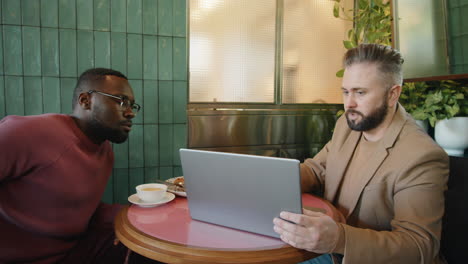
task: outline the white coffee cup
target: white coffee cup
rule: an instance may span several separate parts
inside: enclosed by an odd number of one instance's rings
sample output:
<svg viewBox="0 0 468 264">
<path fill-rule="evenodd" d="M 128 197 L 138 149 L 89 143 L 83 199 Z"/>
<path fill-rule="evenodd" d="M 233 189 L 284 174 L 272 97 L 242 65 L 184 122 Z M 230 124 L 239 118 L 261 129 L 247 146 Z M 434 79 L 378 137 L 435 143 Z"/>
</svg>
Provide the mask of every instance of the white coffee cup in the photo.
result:
<svg viewBox="0 0 468 264">
<path fill-rule="evenodd" d="M 150 183 L 146 184 L 143 184 L 136 186 L 136 189 L 138 197 L 144 202 L 157 202 L 162 199 L 163 199 L 167 190 L 167 185 L 155 183 Z"/>
</svg>

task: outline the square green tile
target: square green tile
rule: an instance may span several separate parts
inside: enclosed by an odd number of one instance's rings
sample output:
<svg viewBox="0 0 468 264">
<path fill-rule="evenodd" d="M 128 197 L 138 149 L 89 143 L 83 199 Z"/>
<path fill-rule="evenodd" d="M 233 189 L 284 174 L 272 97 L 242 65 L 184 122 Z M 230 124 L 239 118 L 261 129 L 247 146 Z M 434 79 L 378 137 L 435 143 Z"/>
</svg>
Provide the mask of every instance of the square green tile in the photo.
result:
<svg viewBox="0 0 468 264">
<path fill-rule="evenodd" d="M 114 194 L 113 192 L 113 188 L 114 182 L 113 184 L 114 178 L 113 173 L 111 173 L 111 176 L 110 176 L 105 188 L 104 193 L 101 199 L 102 202 L 110 204 L 114 203 L 114 197 L 113 199 Z"/>
<path fill-rule="evenodd" d="M 168 36 L 172 36 L 173 32 L 173 0 L 159 0 L 158 3 L 158 34 L 161 35 Z"/>
<path fill-rule="evenodd" d="M 157 167 L 149 167 L 145 166 L 145 183 L 151 183 L 156 182 L 156 179 L 159 179 L 159 168 Z"/>
<path fill-rule="evenodd" d="M 464 49 L 463 45 L 463 41 L 462 37 L 455 37 L 451 39 L 451 44 L 452 48 L 451 51 L 453 52 L 452 55 L 452 60 L 451 64 L 461 64 L 463 61 L 463 53 L 464 53 L 463 49 Z"/>
<path fill-rule="evenodd" d="M 173 82 L 171 81 L 160 81 L 158 86 L 159 90 L 159 123 L 161 124 L 166 123 L 164 124 L 173 123 Z"/>
<path fill-rule="evenodd" d="M 4 76 L 2 75 L 0 75 L 0 119 L 6 116 L 5 103 L 5 97 L 4 80 Z"/>
<path fill-rule="evenodd" d="M 0 75 L 3 75 L 4 73 L 4 69 L 3 65 L 4 61 L 3 52 L 3 27 L 4 26 L 0 25 Z M 1 7 L 1 3 L 0 5 Z M 1 10 L 0 12 L 1 14 Z"/>
<path fill-rule="evenodd" d="M 22 33 L 23 37 L 23 55 L 24 75 L 35 76 L 41 76 L 41 50 L 40 41 L 38 41 L 41 37 L 40 28 L 36 27 L 23 27 Z"/>
<path fill-rule="evenodd" d="M 464 65 L 468 64 L 468 33 L 466 34 L 465 34 L 461 37 L 463 42 L 462 43 L 463 51 L 463 55 L 461 60 L 460 60 Z"/>
<path fill-rule="evenodd" d="M 58 1 L 56 0 L 41 0 L 40 3 L 40 11 L 41 27 L 58 27 Z"/>
<path fill-rule="evenodd" d="M 174 136 L 173 141 L 174 139 L 173 161 L 174 165 L 181 165 L 179 150 L 181 148 L 187 148 L 187 125 L 183 124 L 174 124 Z"/>
<path fill-rule="evenodd" d="M 128 60 L 127 64 L 128 78 L 135 79 L 142 79 L 143 75 L 143 71 L 142 66 L 143 66 L 142 59 L 142 35 L 132 34 L 127 34 L 128 42 Z"/>
<path fill-rule="evenodd" d="M 158 112 L 159 114 L 158 104 L 159 100 L 158 99 L 158 81 L 151 81 L 145 80 L 144 83 L 144 90 L 143 107 L 145 111 L 144 112 L 144 123 L 147 124 L 151 123 L 152 124 L 157 124 L 158 122 Z"/>
<path fill-rule="evenodd" d="M 24 87 L 25 115 L 34 115 L 43 114 L 42 86 L 42 77 L 24 77 Z"/>
<path fill-rule="evenodd" d="M 458 8 L 451 10 L 450 15 L 447 19 L 448 21 L 448 25 L 450 32 L 448 32 L 454 36 L 457 36 L 461 34 L 461 29 L 462 31 L 461 25 L 461 21 L 462 19 L 460 15 L 460 9 Z"/>
<path fill-rule="evenodd" d="M 158 41 L 156 36 L 145 35 L 143 38 L 143 78 L 145 79 L 158 80 L 158 59 L 157 55 L 158 49 Z"/>
<path fill-rule="evenodd" d="M 143 34 L 156 35 L 157 33 L 157 5 L 158 1 L 152 0 L 143 0 Z"/>
<path fill-rule="evenodd" d="M 94 25 L 93 16 L 93 0 L 77 0 L 77 28 L 80 29 L 88 30 L 92 30 Z"/>
<path fill-rule="evenodd" d="M 173 164 L 173 135 L 174 137 L 173 130 L 173 125 L 171 124 L 160 124 L 159 127 L 159 162 L 160 166 L 172 166 Z"/>
<path fill-rule="evenodd" d="M 24 97 L 23 82 L 23 78 L 18 76 L 5 76 L 5 87 L 6 115 L 24 115 Z"/>
<path fill-rule="evenodd" d="M 468 11 L 468 1 L 466 0 L 465 1 L 463 4 L 463 6 L 460 6 L 459 11 L 460 9 L 460 22 L 463 33 L 466 34 L 468 33 L 468 19 L 466 15 Z"/>
<path fill-rule="evenodd" d="M 174 176 L 173 171 L 173 167 L 171 166 L 169 166 L 164 167 L 160 167 L 159 170 L 159 179 L 163 180 L 167 180 L 167 179 L 175 177 Z"/>
<path fill-rule="evenodd" d="M 158 40 L 158 72 L 159 80 L 172 80 L 173 78 L 173 57 L 172 59 L 173 42 L 172 37 L 159 37 Z"/>
<path fill-rule="evenodd" d="M 77 48 L 76 30 L 66 29 L 59 29 L 60 51 L 60 77 L 77 77 Z"/>
<path fill-rule="evenodd" d="M 130 33 L 142 33 L 142 0 L 127 0 L 127 32 Z"/>
<path fill-rule="evenodd" d="M 110 29 L 110 0 L 94 0 L 94 29 L 96 30 L 109 31 Z"/>
<path fill-rule="evenodd" d="M 131 131 L 129 135 L 129 167 L 132 168 L 137 168 L 144 167 L 144 146 L 143 129 L 143 125 L 134 124 Z"/>
<path fill-rule="evenodd" d="M 187 48 L 186 43 L 187 45 L 186 38 L 173 37 L 173 79 L 176 80 L 187 80 Z"/>
<path fill-rule="evenodd" d="M 42 53 L 41 51 L 42 57 L 41 56 L 42 63 L 42 76 L 59 76 L 59 35 L 57 29 L 47 28 L 41 28 L 41 45 Z"/>
<path fill-rule="evenodd" d="M 173 0 L 173 36 L 186 37 L 186 0 Z"/>
<path fill-rule="evenodd" d="M 76 0 L 58 0 L 59 14 L 59 28 L 63 28 L 76 29 Z"/>
<path fill-rule="evenodd" d="M 124 142 L 119 144 L 113 143 L 112 146 L 114 153 L 114 168 L 128 168 L 129 166 L 128 161 L 129 163 L 129 145 L 128 140 Z"/>
<path fill-rule="evenodd" d="M 127 20 L 127 4 L 126 0 L 112 0 L 111 3 L 111 31 L 114 32 L 126 32 Z"/>
<path fill-rule="evenodd" d="M 158 125 L 154 124 L 146 125 L 145 123 L 144 128 L 144 161 L 145 167 L 152 166 L 158 166 L 159 164 L 159 145 L 158 134 L 159 132 Z"/>
<path fill-rule="evenodd" d="M 103 32 L 95 31 L 94 33 L 95 55 L 95 66 L 98 67 L 110 68 L 110 59 L 111 61 L 110 54 L 110 32 Z"/>
<path fill-rule="evenodd" d="M 15 25 L 21 25 L 21 1 L 15 0 L 3 0 L 1 1 L 2 7 L 2 21 L 4 24 Z"/>
<path fill-rule="evenodd" d="M 4 73 L 8 75 L 22 75 L 23 71 L 23 66 L 21 58 L 22 58 L 22 45 L 21 26 L 11 26 L 3 25 L 3 38 L 4 42 L 3 45 L 5 51 L 9 51 L 3 54 L 4 60 Z"/>
<path fill-rule="evenodd" d="M 145 181 L 145 172 L 144 168 L 130 168 L 129 171 L 129 184 L 128 189 L 130 194 L 135 193 L 136 193 L 136 186 L 137 186 L 144 183 Z"/>
<path fill-rule="evenodd" d="M 132 88 L 134 94 L 135 100 L 135 102 L 141 105 L 142 105 L 143 99 L 143 85 L 142 80 L 135 80 L 131 79 L 130 78 L 129 83 Z M 143 118 L 145 111 L 144 105 L 142 108 L 137 114 L 133 121 L 134 124 L 143 124 Z"/>
<path fill-rule="evenodd" d="M 21 2 L 22 16 L 22 23 L 23 25 L 34 26 L 39 26 L 40 24 L 40 1 L 38 0 L 22 0 Z"/>
<path fill-rule="evenodd" d="M 111 33 L 111 68 L 118 71 L 122 72 L 125 75 L 127 75 L 127 38 L 125 33 Z"/>
<path fill-rule="evenodd" d="M 43 112 L 46 113 L 60 113 L 61 106 L 60 99 L 60 82 L 59 78 L 55 77 L 43 77 L 42 79 L 43 101 Z M 63 103 L 71 102 L 71 100 L 67 101 Z"/>
<path fill-rule="evenodd" d="M 66 114 L 71 114 L 72 112 L 72 101 L 74 89 L 76 84 L 77 80 L 76 78 L 60 78 L 60 86 L 61 106 L 61 113 Z"/>
<path fill-rule="evenodd" d="M 188 91 L 187 82 L 181 81 L 174 81 L 173 85 L 174 107 L 174 123 L 186 123 L 187 121 L 187 93 Z"/>
<path fill-rule="evenodd" d="M 94 67 L 94 35 L 93 31 L 77 30 L 77 60 L 78 66 L 77 64 L 78 76 L 86 70 Z"/>
<path fill-rule="evenodd" d="M 183 175 L 182 167 L 180 166 L 174 166 L 173 169 L 173 173 L 174 177 L 184 176 Z"/>
<path fill-rule="evenodd" d="M 129 182 L 129 169 L 114 169 L 113 172 L 113 185 L 114 203 L 124 204 L 128 204 L 128 198 L 130 194 L 128 190 Z"/>
</svg>

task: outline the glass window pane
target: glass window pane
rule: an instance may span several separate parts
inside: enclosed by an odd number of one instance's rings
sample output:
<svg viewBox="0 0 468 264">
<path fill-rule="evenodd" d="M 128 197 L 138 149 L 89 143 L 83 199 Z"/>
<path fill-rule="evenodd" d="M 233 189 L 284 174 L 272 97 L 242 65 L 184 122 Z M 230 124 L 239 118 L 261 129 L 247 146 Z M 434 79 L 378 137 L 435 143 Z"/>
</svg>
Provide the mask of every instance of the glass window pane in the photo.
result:
<svg viewBox="0 0 468 264">
<path fill-rule="evenodd" d="M 445 1 L 435 0 L 397 0 L 395 4 L 394 14 L 396 47 L 402 54 L 405 61 L 403 65 L 403 74 L 404 78 L 415 78 L 450 74 L 447 57 L 447 48 L 444 10 L 445 12 Z"/>
<path fill-rule="evenodd" d="M 190 102 L 247 102 L 274 103 L 275 50 L 276 1 L 268 0 L 237 0 L 233 1 L 217 0 L 190 0 L 190 18 L 190 48 L 189 59 L 190 81 L 190 93 L 189 98 Z"/>
<path fill-rule="evenodd" d="M 352 22 L 333 17 L 333 9 L 334 1 L 324 0 L 305 1 L 301 0 L 284 0 L 283 44 L 282 93 L 282 103 L 342 103 L 341 90 L 341 79 L 335 76 L 336 72 L 342 68 L 341 61 L 346 50 L 343 46 L 343 40 L 347 39 L 346 33 L 352 26 Z M 351 10 L 353 0 L 345 2 Z"/>
</svg>

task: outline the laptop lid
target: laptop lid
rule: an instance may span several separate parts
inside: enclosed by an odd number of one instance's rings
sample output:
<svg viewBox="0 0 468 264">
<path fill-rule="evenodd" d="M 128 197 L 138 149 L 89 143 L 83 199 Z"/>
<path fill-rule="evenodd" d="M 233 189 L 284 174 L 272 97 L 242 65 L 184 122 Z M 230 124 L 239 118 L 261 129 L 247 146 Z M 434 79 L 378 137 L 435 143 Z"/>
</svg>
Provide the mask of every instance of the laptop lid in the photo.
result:
<svg viewBox="0 0 468 264">
<path fill-rule="evenodd" d="M 280 237 L 273 230 L 273 218 L 279 216 L 280 211 L 287 211 L 295 213 L 302 213 L 302 205 L 300 185 L 299 160 L 280 158 L 219 152 L 184 149 L 180 149 L 181 160 L 190 213 L 193 219 L 256 233 L 274 237 Z"/>
</svg>

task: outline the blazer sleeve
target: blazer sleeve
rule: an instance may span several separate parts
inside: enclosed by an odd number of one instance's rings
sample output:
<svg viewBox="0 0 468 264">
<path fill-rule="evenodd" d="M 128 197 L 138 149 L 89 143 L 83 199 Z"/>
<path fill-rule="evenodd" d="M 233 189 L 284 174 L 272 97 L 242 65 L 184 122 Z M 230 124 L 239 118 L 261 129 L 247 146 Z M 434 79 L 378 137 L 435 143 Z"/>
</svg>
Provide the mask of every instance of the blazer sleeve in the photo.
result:
<svg viewBox="0 0 468 264">
<path fill-rule="evenodd" d="M 415 154 L 419 157 L 408 160 L 402 160 L 401 168 L 396 168 L 399 172 L 394 184 L 393 199 L 394 215 L 390 223 L 391 231 L 379 231 L 354 227 L 343 224 L 345 239 L 345 246 L 343 263 L 349 264 L 360 263 L 437 263 L 439 251 L 442 223 L 442 219 L 444 212 L 444 193 L 446 189 L 449 169 L 448 162 L 448 157 L 442 149 L 437 149 L 421 154 Z M 386 199 L 382 197 L 378 199 Z"/>
<path fill-rule="evenodd" d="M 326 167 L 326 163 L 329 151 L 330 143 L 329 141 L 314 158 L 305 159 L 304 163 L 300 163 L 301 179 L 301 188 L 302 192 L 316 192 L 323 193 Z"/>
</svg>

